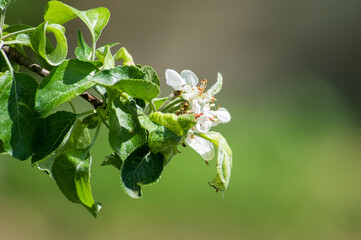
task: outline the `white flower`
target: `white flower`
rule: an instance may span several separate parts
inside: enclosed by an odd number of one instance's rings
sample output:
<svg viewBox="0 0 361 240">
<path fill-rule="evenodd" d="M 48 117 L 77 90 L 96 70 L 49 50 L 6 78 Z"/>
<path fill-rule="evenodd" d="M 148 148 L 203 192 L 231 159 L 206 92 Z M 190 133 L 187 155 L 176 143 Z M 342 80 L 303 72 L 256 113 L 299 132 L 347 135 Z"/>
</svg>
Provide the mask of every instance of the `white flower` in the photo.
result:
<svg viewBox="0 0 361 240">
<path fill-rule="evenodd" d="M 195 115 L 197 122 L 195 126 L 189 130 L 188 135 L 185 141 L 191 147 L 202 156 L 204 160 L 208 161 L 214 158 L 214 151 L 213 144 L 209 141 L 193 133 L 207 133 L 212 127 L 217 125 L 220 123 L 226 123 L 230 121 L 231 117 L 228 111 L 224 108 L 218 108 L 218 110 L 211 110 L 211 107 L 214 106 L 214 95 L 220 91 L 223 79 L 219 73 L 217 83 L 206 92 L 204 92 L 206 80 L 201 81 L 201 86 L 197 86 L 199 81 L 196 75 L 191 70 L 183 70 L 180 75 L 175 71 L 171 69 L 167 69 L 165 74 L 166 78 L 166 83 L 175 90 L 182 91 L 181 97 L 189 102 L 189 108 L 191 113 Z"/>
</svg>

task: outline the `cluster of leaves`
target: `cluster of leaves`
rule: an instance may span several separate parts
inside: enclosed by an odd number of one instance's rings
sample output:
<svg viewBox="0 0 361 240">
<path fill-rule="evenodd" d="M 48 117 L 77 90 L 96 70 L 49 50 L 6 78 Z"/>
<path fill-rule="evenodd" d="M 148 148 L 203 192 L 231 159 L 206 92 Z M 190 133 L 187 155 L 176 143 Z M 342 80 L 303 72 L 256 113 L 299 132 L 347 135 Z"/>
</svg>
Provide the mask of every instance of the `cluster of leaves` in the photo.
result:
<svg viewBox="0 0 361 240">
<path fill-rule="evenodd" d="M 188 131 L 197 123 L 193 114 L 183 115 L 157 111 L 167 98 L 157 98 L 160 93 L 160 80 L 152 67 L 135 65 L 132 57 L 125 48 L 121 48 L 113 55 L 110 50 L 118 44 L 108 44 L 97 48 L 96 43 L 109 19 L 110 14 L 107 8 L 97 8 L 85 11 L 81 11 L 58 1 L 49 1 L 45 9 L 44 22 L 36 27 L 21 24 L 9 25 L 4 24 L 5 12 L 10 0 L 0 0 L 1 15 L 0 64 L 0 152 L 5 152 L 18 159 L 23 160 L 31 158 L 32 165 L 48 173 L 62 192 L 70 201 L 82 204 L 96 217 L 101 205 L 93 200 L 90 182 L 90 173 L 92 158 L 90 152 L 102 124 L 108 128 L 109 143 L 114 152 L 105 158 L 101 165 L 112 165 L 120 171 L 121 185 L 127 194 L 134 198 L 142 197 L 141 186 L 157 182 L 165 166 L 178 151 L 177 146 L 183 143 Z M 2 46 L 10 46 L 25 56 L 24 47 L 29 47 L 37 56 L 42 66 L 52 71 L 39 82 L 28 74 L 19 72 L 19 64 L 5 53 Z M 76 59 L 67 59 L 68 47 L 63 24 L 75 18 L 80 18 L 88 28 L 92 37 L 91 47 L 86 43 L 80 31 L 78 35 L 78 46 L 75 51 Z M 81 113 L 55 110 L 61 105 L 70 101 L 90 89 L 94 89 L 101 99 L 95 110 Z M 230 170 L 230 163 L 224 163 L 226 158 L 222 156 L 217 165 L 218 174 L 213 182 L 218 186 L 228 185 Z M 221 156 L 232 154 L 223 137 L 211 133 L 203 136 L 218 146 Z M 49 32 L 55 36 L 56 45 L 55 49 L 48 38 Z M 123 65 L 116 66 L 115 62 L 121 60 Z M 90 134 L 90 129 L 94 129 L 94 133 Z"/>
</svg>

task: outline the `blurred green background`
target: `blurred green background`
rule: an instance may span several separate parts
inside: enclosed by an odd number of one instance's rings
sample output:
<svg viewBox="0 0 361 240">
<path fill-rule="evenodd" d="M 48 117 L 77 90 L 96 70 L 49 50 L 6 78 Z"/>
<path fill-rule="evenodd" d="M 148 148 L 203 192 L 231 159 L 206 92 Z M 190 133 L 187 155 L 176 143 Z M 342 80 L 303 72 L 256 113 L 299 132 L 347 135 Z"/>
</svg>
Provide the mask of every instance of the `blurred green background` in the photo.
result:
<svg viewBox="0 0 361 240">
<path fill-rule="evenodd" d="M 355 240 L 361 238 L 361 121 L 361 27 L 361 1 L 311 0 L 298 1 L 264 0 L 232 0 L 222 1 L 210 0 L 184 1 L 147 0 L 129 1 L 63 0 L 80 10 L 103 6 L 110 9 L 112 15 L 99 43 L 118 42 L 132 54 L 136 63 L 152 65 L 161 77 L 164 97 L 171 89 L 165 85 L 164 72 L 167 67 L 177 70 L 190 69 L 200 78 L 206 78 L 210 84 L 215 83 L 217 71 L 224 75 L 224 88 L 217 96 L 220 105 L 228 109 L 232 116 L 231 123 L 216 127 L 227 139 L 234 154 L 231 184 L 223 197 L 207 185 L 215 174 L 215 160 L 209 166 L 189 147 L 183 149 L 166 168 L 160 181 L 151 187 L 144 187 L 144 197 L 140 200 L 131 199 L 124 194 L 119 184 L 119 174 L 114 168 L 99 166 L 105 155 L 110 153 L 105 129 L 93 149 L 92 188 L 96 200 L 102 202 L 103 208 L 96 220 L 82 206 L 69 203 L 48 177 L 30 166 L 30 161 L 22 162 L 3 155 L 0 156 L 0 239 L 207 239 L 324 240 Z M 7 23 L 41 24 L 45 0 L 18 0 L 8 10 Z M 88 40 L 89 36 L 80 20 L 74 20 L 66 24 L 70 48 L 69 56 L 74 56 L 77 29 L 82 29 Z M 78 110 L 90 107 L 81 99 L 76 101 Z"/>
</svg>

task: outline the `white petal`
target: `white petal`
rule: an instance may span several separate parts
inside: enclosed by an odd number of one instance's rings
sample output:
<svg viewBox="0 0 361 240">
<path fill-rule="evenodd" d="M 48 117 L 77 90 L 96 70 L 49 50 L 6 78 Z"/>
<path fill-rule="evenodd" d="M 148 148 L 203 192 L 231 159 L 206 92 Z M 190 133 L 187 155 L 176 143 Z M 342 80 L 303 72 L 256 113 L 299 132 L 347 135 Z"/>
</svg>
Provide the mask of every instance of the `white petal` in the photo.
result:
<svg viewBox="0 0 361 240">
<path fill-rule="evenodd" d="M 231 116 L 229 112 L 224 108 L 219 108 L 218 110 L 214 111 L 210 111 L 212 114 L 216 116 L 219 123 L 226 123 L 230 121 L 231 120 Z M 213 126 L 215 126 L 214 124 Z"/>
<path fill-rule="evenodd" d="M 197 119 L 197 123 L 195 127 L 196 132 L 202 133 L 206 133 L 207 132 L 211 129 L 212 125 L 212 121 L 210 120 L 210 116 L 207 115 L 209 114 L 206 114 L 201 116 Z"/>
<path fill-rule="evenodd" d="M 186 84 L 185 80 L 175 71 L 171 69 L 167 69 L 165 73 L 166 81 L 166 83 L 170 86 L 175 90 L 182 90 L 182 86 Z"/>
<path fill-rule="evenodd" d="M 197 77 L 192 71 L 188 70 L 184 70 L 181 72 L 181 76 L 186 82 L 186 83 L 192 86 L 196 86 L 198 83 L 198 79 Z"/>
<path fill-rule="evenodd" d="M 230 121 L 231 120 L 231 116 L 229 112 L 224 108 L 220 108 L 216 111 L 217 113 L 217 117 L 219 121 L 219 122 L 224 123 L 226 123 Z"/>
<path fill-rule="evenodd" d="M 207 140 L 198 136 L 194 135 L 189 135 L 185 140 L 188 145 L 194 149 L 197 153 L 201 155 L 204 160 L 208 161 L 213 159 L 214 157 L 214 151 L 213 144 Z"/>
</svg>

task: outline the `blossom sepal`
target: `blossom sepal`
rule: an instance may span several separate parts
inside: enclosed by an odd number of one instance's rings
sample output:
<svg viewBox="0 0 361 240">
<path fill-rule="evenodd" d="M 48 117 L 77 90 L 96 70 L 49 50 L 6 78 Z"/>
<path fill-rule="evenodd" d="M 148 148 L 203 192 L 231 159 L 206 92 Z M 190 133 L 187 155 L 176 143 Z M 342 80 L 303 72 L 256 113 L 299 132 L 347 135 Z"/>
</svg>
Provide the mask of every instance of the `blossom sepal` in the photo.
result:
<svg viewBox="0 0 361 240">
<path fill-rule="evenodd" d="M 211 131 L 209 132 L 198 135 L 214 144 L 218 148 L 217 159 L 217 174 L 210 185 L 216 189 L 220 191 L 225 191 L 227 188 L 230 180 L 232 164 L 232 151 L 228 144 L 226 140 L 220 133 Z"/>
</svg>

